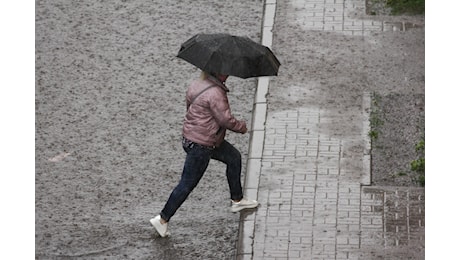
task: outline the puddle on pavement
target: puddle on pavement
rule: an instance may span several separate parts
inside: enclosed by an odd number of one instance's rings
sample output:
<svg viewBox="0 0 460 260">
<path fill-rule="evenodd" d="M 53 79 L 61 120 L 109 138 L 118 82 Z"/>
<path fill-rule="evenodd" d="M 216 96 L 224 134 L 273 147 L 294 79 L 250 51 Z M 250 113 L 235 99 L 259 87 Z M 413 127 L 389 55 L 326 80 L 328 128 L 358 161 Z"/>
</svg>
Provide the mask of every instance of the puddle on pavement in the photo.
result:
<svg viewBox="0 0 460 260">
<path fill-rule="evenodd" d="M 413 241 L 424 241 L 425 211 L 424 205 L 425 197 L 423 189 L 385 189 L 365 187 L 362 195 L 366 202 L 362 206 L 363 215 L 372 214 L 375 218 L 382 219 L 382 228 L 383 232 L 381 237 L 384 247 L 409 245 Z"/>
<path fill-rule="evenodd" d="M 409 22 L 384 22 L 383 25 L 383 31 L 406 31 L 412 29 L 419 28 L 423 28 L 423 25 L 413 23 Z"/>
</svg>

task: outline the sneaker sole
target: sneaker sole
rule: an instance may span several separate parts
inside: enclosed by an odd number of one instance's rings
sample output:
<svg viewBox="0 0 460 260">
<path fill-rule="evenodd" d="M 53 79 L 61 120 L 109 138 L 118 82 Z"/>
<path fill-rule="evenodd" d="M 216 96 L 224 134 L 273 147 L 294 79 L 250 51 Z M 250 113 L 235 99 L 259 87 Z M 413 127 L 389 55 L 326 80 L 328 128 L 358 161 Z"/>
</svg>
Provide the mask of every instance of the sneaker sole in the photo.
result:
<svg viewBox="0 0 460 260">
<path fill-rule="evenodd" d="M 154 227 L 156 232 L 162 237 L 168 237 L 170 235 L 169 231 L 166 231 L 165 234 L 162 235 L 158 230 L 158 228 L 155 222 L 153 221 L 156 219 L 151 219 L 150 222 L 153 226 Z"/>
<path fill-rule="evenodd" d="M 257 205 L 253 206 L 255 205 L 240 206 L 242 207 L 234 208 L 232 207 L 230 208 L 231 212 L 235 213 L 245 209 L 253 209 L 258 207 L 259 205 L 258 203 Z"/>
</svg>

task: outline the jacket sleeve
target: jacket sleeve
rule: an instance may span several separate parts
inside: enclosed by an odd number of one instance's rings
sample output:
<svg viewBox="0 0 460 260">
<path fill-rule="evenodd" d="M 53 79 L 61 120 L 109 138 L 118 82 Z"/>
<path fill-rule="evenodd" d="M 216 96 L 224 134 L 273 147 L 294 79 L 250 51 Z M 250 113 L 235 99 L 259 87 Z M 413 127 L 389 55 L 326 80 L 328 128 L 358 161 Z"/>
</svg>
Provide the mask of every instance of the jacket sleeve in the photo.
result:
<svg viewBox="0 0 460 260">
<path fill-rule="evenodd" d="M 211 98 L 209 102 L 210 104 L 210 108 L 214 118 L 220 126 L 235 132 L 242 133 L 246 126 L 246 122 L 238 120 L 231 114 L 231 111 L 226 93 L 221 91 L 216 88 L 215 95 L 212 96 L 215 98 Z"/>
</svg>

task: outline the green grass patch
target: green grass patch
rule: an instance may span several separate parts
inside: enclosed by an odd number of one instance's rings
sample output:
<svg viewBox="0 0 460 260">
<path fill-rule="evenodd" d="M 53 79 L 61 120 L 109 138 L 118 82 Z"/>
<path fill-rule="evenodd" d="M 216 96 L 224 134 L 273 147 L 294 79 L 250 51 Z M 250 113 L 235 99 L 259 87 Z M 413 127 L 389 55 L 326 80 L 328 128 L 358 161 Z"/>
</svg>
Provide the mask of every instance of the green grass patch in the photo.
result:
<svg viewBox="0 0 460 260">
<path fill-rule="evenodd" d="M 387 0 L 387 6 L 391 8 L 391 12 L 393 15 L 406 14 L 414 14 L 412 15 L 420 14 L 424 14 L 425 12 L 425 0 Z"/>
<path fill-rule="evenodd" d="M 416 180 L 421 186 L 425 186 L 425 142 L 426 141 L 422 140 L 416 144 L 415 149 L 418 155 L 418 158 L 414 160 L 410 163 L 411 170 L 415 172 L 417 175 Z"/>
</svg>

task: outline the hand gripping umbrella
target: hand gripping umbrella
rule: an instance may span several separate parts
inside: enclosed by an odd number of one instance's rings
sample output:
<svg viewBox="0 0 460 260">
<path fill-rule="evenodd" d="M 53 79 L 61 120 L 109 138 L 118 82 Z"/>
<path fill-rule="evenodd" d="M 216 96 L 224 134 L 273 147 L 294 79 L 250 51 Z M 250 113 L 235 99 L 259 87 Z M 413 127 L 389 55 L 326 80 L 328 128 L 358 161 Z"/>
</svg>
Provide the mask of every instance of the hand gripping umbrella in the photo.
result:
<svg viewBox="0 0 460 260">
<path fill-rule="evenodd" d="M 246 78 L 264 76 L 276 76 L 280 65 L 279 61 L 269 48 L 253 41 L 246 37 L 236 36 L 220 33 L 218 34 L 197 34 L 182 44 L 177 57 L 182 59 L 209 73 L 216 73 L 235 76 L 242 78 Z"/>
</svg>

